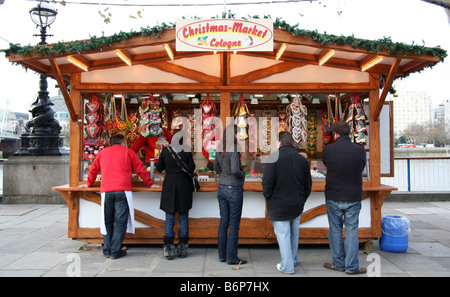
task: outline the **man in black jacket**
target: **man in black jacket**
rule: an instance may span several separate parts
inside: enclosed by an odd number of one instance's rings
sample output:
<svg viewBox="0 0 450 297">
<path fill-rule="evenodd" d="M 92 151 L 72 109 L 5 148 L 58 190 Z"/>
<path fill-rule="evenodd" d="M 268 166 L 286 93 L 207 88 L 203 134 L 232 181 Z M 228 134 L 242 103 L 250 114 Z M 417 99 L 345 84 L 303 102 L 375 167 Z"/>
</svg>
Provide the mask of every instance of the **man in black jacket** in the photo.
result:
<svg viewBox="0 0 450 297">
<path fill-rule="evenodd" d="M 328 236 L 332 258 L 332 263 L 325 263 L 324 267 L 330 269 L 344 271 L 348 274 L 356 274 L 365 273 L 367 269 L 359 267 L 358 252 L 359 245 L 357 232 L 361 207 L 361 201 L 363 197 L 362 184 L 362 173 L 365 167 L 366 161 L 366 153 L 363 146 L 352 142 L 349 137 L 350 131 L 350 126 L 344 121 L 339 121 L 334 124 L 332 129 L 335 134 L 335 142 L 325 146 L 322 153 L 323 162 L 327 169 L 325 193 L 328 220 L 329 224 L 329 232 Z M 343 225 L 345 225 L 345 243 L 343 237 Z"/>
<path fill-rule="evenodd" d="M 298 261 L 297 253 L 298 249 L 299 231 L 300 218 L 302 213 L 305 202 L 311 191 L 312 181 L 308 161 L 304 157 L 297 153 L 293 145 L 293 138 L 289 132 L 280 132 L 279 137 L 279 143 L 282 146 L 279 148 L 277 161 L 273 163 L 266 163 L 262 183 L 264 196 L 267 200 L 267 207 L 268 217 L 272 222 L 279 246 L 281 257 L 281 262 L 277 265 L 277 269 L 283 273 L 292 274 Z"/>
</svg>

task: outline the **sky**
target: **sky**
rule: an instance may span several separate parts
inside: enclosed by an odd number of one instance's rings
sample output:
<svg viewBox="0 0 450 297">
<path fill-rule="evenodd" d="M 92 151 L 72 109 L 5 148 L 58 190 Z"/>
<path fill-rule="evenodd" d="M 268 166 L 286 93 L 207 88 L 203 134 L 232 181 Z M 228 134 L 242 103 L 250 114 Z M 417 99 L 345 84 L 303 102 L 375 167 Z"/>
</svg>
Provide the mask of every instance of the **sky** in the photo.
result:
<svg viewBox="0 0 450 297">
<path fill-rule="evenodd" d="M 237 18 L 252 15 L 270 15 L 273 19 L 280 17 L 291 25 L 299 23 L 299 28 L 332 34 L 376 40 L 388 36 L 395 42 L 414 43 L 431 47 L 440 46 L 448 51 L 449 57 L 443 62 L 431 68 L 394 82 L 394 86 L 399 92 L 408 91 L 417 91 L 426 92 L 435 105 L 450 97 L 450 22 L 443 8 L 418 0 L 337 0 L 303 1 L 295 3 L 272 3 L 268 0 L 195 0 L 191 1 L 173 0 L 166 1 L 130 0 L 115 1 L 111 0 L 67 0 L 67 5 L 53 4 L 58 11 L 56 19 L 46 33 L 55 35 L 47 38 L 48 43 L 86 39 L 92 36 L 110 35 L 122 31 L 140 30 L 141 27 L 154 26 L 163 22 L 175 22 L 177 18 L 186 17 L 210 18 L 216 16 L 221 16 L 226 1 L 226 11 L 231 10 Z M 13 111 L 28 112 L 30 105 L 36 98 L 39 87 L 39 76 L 34 72 L 12 64 L 1 53 L 0 58 L 0 109 L 8 108 Z M 41 40 L 33 35 L 40 32 L 29 16 L 29 10 L 36 6 L 37 2 L 29 0 L 6 0 L 0 6 L 0 49 L 9 48 L 9 42 L 24 45 L 35 45 Z M 214 6 L 136 6 L 88 5 L 74 4 L 79 2 L 90 3 L 161 4 L 219 4 Z M 56 80 L 48 79 L 50 96 L 57 96 Z M 111 23 L 105 24 L 99 13 L 106 10 L 112 14 Z M 240 2 L 268 2 L 263 5 L 259 4 L 231 5 Z M 139 10 L 141 17 L 136 15 Z"/>
</svg>

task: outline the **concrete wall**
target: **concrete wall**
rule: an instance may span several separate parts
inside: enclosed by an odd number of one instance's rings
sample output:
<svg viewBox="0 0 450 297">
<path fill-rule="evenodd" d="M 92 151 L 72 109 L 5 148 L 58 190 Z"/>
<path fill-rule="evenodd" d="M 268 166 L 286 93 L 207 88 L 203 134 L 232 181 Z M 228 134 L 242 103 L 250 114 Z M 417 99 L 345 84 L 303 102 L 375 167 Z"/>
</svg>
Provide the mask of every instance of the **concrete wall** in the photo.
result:
<svg viewBox="0 0 450 297">
<path fill-rule="evenodd" d="M 59 193 L 51 190 L 52 187 L 61 185 L 68 184 L 69 180 L 68 174 L 69 170 L 69 155 L 64 156 L 11 156 L 8 160 L 4 162 L 3 173 L 3 196 L 2 203 L 49 203 L 64 204 L 65 202 Z"/>
</svg>

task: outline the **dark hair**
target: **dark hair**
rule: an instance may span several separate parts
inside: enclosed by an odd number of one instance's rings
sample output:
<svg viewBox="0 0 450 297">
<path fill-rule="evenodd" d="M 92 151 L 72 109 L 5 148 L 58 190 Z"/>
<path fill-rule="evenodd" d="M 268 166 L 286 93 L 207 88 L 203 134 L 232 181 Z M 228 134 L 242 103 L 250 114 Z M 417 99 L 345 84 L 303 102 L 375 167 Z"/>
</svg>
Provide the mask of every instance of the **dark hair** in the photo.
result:
<svg viewBox="0 0 450 297">
<path fill-rule="evenodd" d="M 294 141 L 292 136 L 290 132 L 284 131 L 283 131 L 279 133 L 279 140 L 281 143 L 281 145 L 293 145 Z"/>
<path fill-rule="evenodd" d="M 117 135 L 113 135 L 111 139 L 111 145 L 122 144 L 125 140 L 125 136 L 121 134 L 115 134 Z"/>
<path fill-rule="evenodd" d="M 232 142 L 233 141 L 233 148 L 237 145 L 238 141 L 237 138 L 237 134 L 238 128 L 236 124 L 231 124 L 227 126 L 223 132 L 222 138 L 221 140 L 218 148 L 222 148 L 222 152 L 218 151 L 217 153 L 222 156 L 227 152 L 227 144 Z M 233 135 L 233 139 L 232 140 L 228 139 L 227 138 L 227 132 L 228 130 L 232 130 Z"/>
<path fill-rule="evenodd" d="M 334 123 L 332 127 L 332 131 L 340 135 L 349 135 L 350 133 L 350 128 L 349 124 L 345 121 L 338 121 Z"/>
</svg>

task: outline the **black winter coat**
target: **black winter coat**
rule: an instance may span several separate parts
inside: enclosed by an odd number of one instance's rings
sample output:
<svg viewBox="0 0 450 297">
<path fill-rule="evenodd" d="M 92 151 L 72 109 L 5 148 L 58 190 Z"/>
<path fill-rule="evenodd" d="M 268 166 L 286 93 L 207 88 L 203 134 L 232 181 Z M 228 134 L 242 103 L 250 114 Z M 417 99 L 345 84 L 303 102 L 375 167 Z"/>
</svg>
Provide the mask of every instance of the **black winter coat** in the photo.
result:
<svg viewBox="0 0 450 297">
<path fill-rule="evenodd" d="M 262 183 L 264 196 L 267 200 L 267 205 L 268 219 L 278 221 L 290 220 L 295 218 L 302 214 L 305 203 L 311 192 L 312 181 L 311 177 L 310 168 L 307 159 L 302 156 L 295 151 L 294 147 L 290 145 L 280 147 L 277 161 L 273 163 L 269 163 L 265 164 Z"/>
<path fill-rule="evenodd" d="M 161 196 L 160 209 L 168 213 L 174 214 L 175 213 L 183 213 L 189 211 L 192 207 L 193 187 L 191 178 L 185 173 L 181 169 L 173 158 L 169 150 L 165 146 L 161 152 L 158 162 L 155 169 L 160 172 L 166 169 L 166 174 L 163 182 Z M 191 152 L 186 152 L 182 151 L 178 153 L 182 161 L 186 163 L 191 173 L 194 172 L 195 166 Z"/>
<path fill-rule="evenodd" d="M 365 167 L 366 161 L 366 153 L 364 147 L 361 145 L 351 142 L 350 137 L 346 135 L 341 135 L 334 143 L 328 144 L 324 147 L 322 154 L 322 160 L 327 169 L 325 193 L 326 199 L 344 201 L 362 201 L 362 173 Z"/>
</svg>

